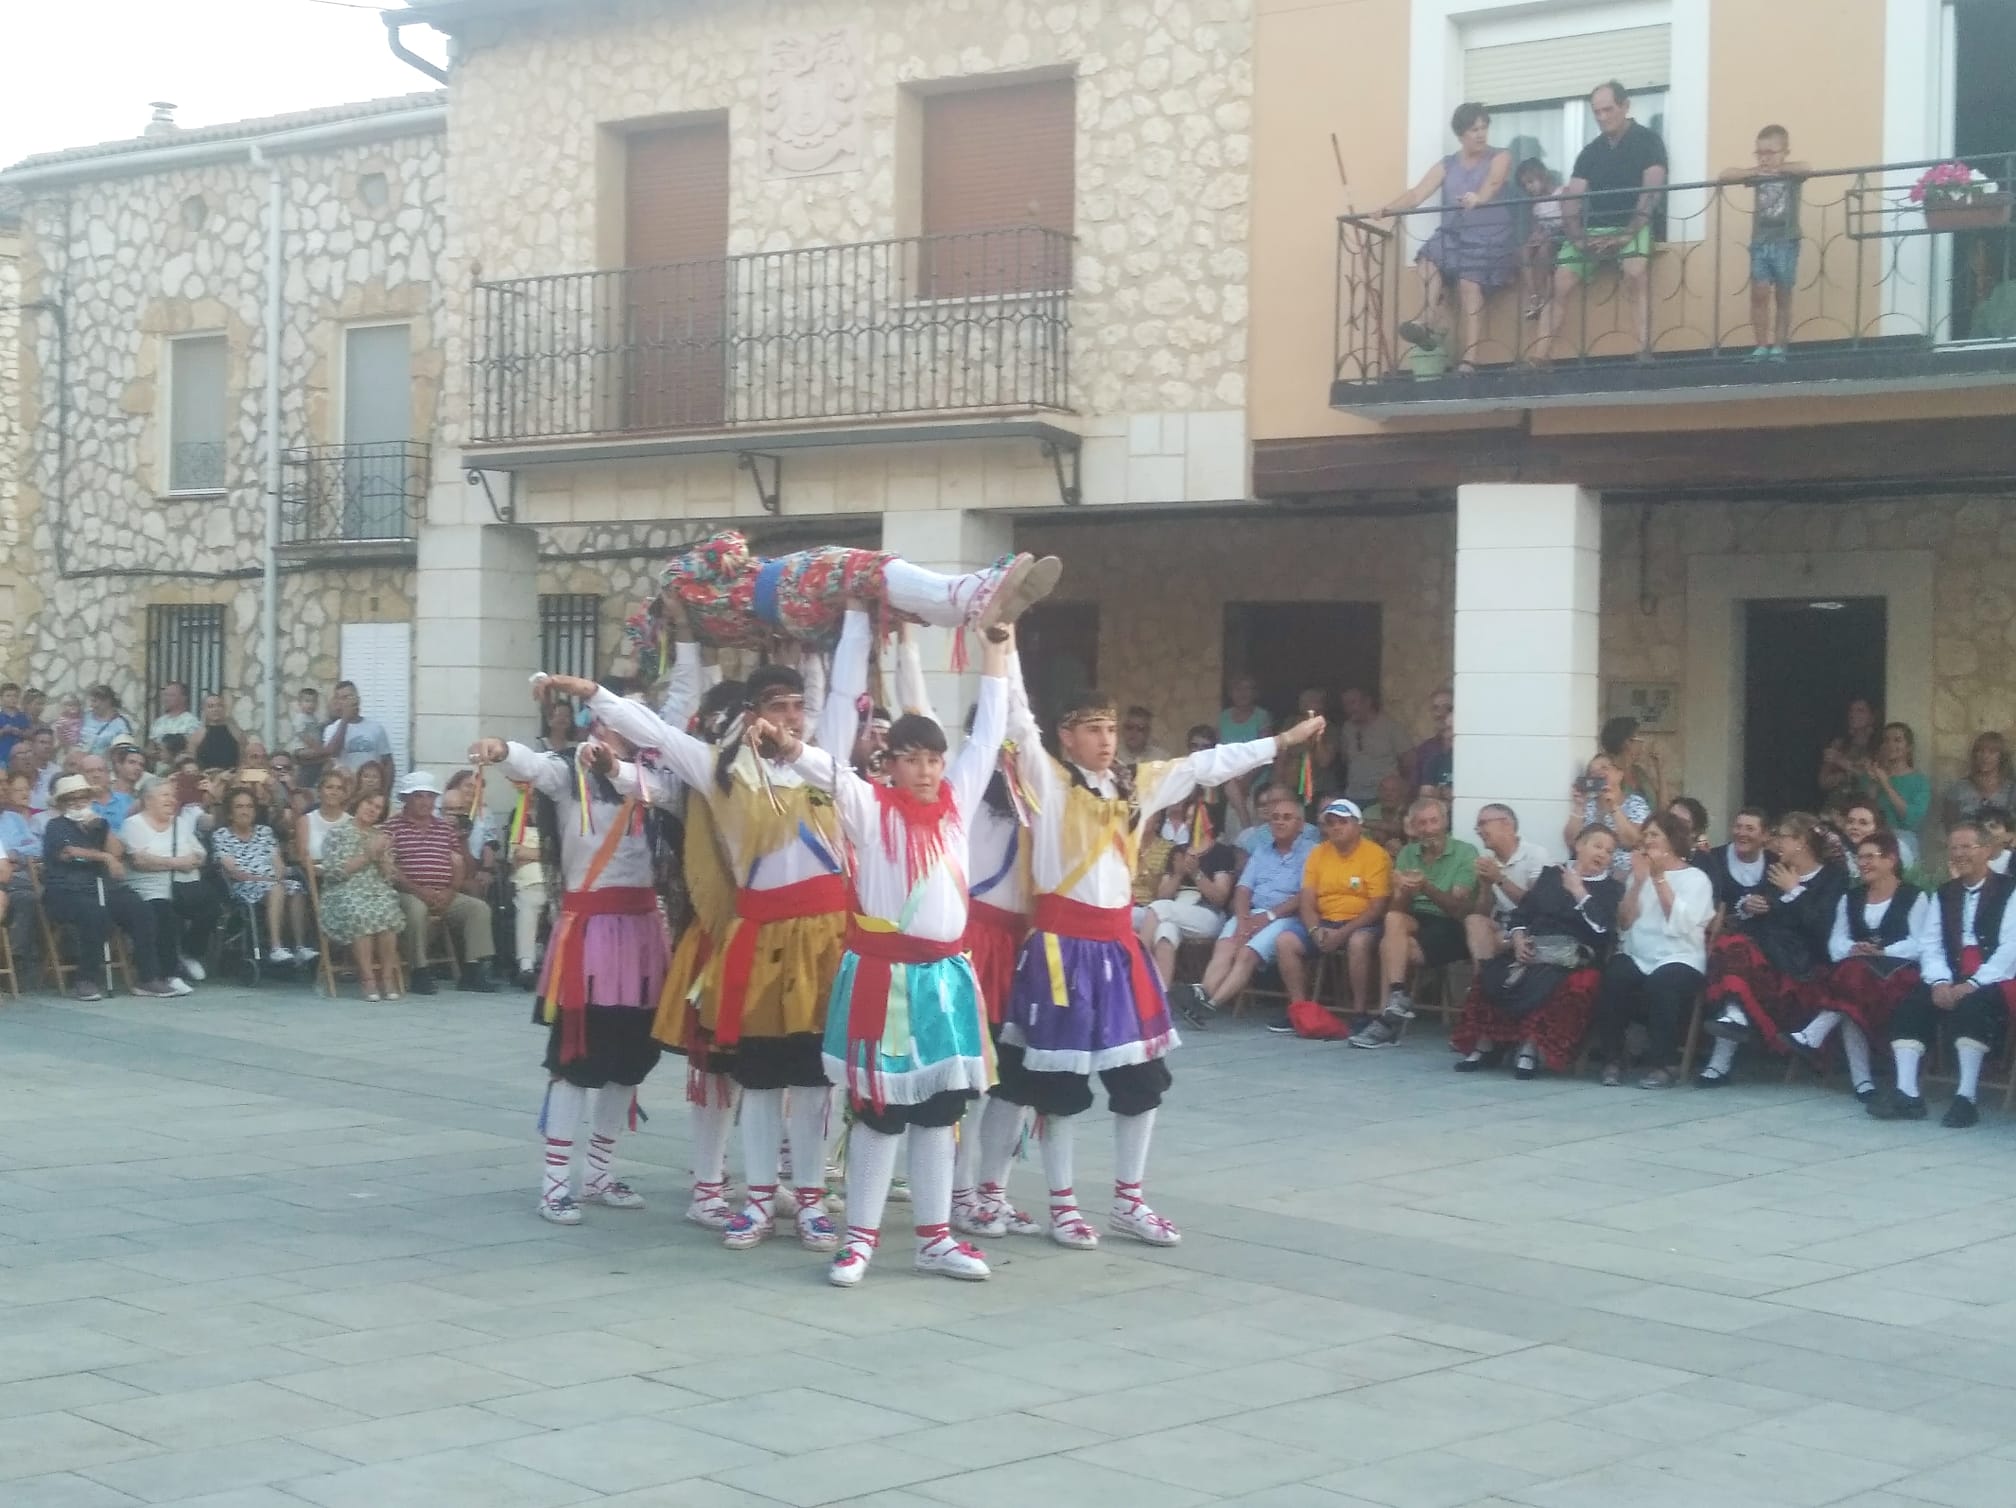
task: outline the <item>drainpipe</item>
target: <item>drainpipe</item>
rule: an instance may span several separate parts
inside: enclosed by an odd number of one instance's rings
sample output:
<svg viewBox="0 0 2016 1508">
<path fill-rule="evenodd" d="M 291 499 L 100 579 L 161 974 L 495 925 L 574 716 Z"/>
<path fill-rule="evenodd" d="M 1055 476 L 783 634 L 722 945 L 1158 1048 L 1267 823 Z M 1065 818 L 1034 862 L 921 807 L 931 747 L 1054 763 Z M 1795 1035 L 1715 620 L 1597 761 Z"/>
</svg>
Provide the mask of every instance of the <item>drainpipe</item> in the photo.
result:
<svg viewBox="0 0 2016 1508">
<path fill-rule="evenodd" d="M 278 557 L 282 477 L 280 402 L 280 370 L 283 315 L 284 254 L 283 221 L 284 179 L 281 168 L 254 143 L 248 148 L 253 169 L 266 168 L 268 175 L 267 241 L 265 262 L 266 300 L 264 323 L 265 379 L 264 416 L 265 538 L 261 638 L 263 664 L 262 737 L 269 749 L 276 746 L 279 692 Z"/>
<path fill-rule="evenodd" d="M 395 57 L 419 70 L 440 84 L 446 85 L 451 81 L 448 72 L 410 49 L 403 43 L 402 30 L 407 25 L 416 24 L 412 19 L 404 19 L 388 11 L 382 17 L 387 35 L 388 46 Z"/>
</svg>

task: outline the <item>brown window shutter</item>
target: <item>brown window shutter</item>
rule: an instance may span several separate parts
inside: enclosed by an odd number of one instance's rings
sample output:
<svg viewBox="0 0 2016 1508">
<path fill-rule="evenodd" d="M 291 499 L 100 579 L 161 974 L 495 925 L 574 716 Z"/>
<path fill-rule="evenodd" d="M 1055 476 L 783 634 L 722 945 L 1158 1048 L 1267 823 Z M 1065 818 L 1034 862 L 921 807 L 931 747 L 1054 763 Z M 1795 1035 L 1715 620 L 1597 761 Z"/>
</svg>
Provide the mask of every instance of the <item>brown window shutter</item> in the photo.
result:
<svg viewBox="0 0 2016 1508">
<path fill-rule="evenodd" d="M 725 415 L 726 357 L 726 265 L 729 193 L 728 129 L 725 122 L 707 121 L 637 132 L 628 138 L 625 192 L 625 350 L 628 368 L 625 427 L 634 431 L 719 426 Z"/>
<path fill-rule="evenodd" d="M 1060 288 L 1069 284 L 1069 256 L 1056 239 L 1002 233 L 1013 227 L 1035 226 L 1069 235 L 1075 222 L 1075 81 L 1066 77 L 932 95 L 923 98 L 922 229 L 927 237 L 957 239 L 927 243 L 926 290 L 937 296 Z"/>
</svg>

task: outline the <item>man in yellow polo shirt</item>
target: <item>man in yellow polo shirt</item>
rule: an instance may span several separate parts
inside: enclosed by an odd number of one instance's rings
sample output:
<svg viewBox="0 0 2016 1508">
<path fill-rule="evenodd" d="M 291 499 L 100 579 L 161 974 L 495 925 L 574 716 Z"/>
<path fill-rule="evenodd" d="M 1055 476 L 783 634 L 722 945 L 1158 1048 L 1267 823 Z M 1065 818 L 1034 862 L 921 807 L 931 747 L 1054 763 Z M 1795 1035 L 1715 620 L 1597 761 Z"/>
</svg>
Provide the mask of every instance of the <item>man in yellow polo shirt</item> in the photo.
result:
<svg viewBox="0 0 2016 1508">
<path fill-rule="evenodd" d="M 1392 861 L 1381 845 L 1364 838 L 1362 810 L 1350 799 L 1335 798 L 1324 805 L 1319 818 L 1325 842 L 1313 850 L 1305 864 L 1300 896 L 1302 931 L 1281 937 L 1276 960 L 1290 1000 L 1308 999 L 1306 959 L 1345 950 L 1351 1008 L 1354 1014 L 1366 1012 L 1373 991 L 1372 972 L 1380 930 L 1392 890 Z"/>
</svg>

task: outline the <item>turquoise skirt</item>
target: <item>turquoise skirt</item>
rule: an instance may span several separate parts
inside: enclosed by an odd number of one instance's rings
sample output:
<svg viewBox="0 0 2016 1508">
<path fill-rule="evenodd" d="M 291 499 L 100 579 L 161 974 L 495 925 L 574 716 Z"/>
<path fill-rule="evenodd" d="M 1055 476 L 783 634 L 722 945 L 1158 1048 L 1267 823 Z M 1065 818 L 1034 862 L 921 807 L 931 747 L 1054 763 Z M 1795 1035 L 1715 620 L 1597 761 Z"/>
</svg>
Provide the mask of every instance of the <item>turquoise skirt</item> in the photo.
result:
<svg viewBox="0 0 2016 1508">
<path fill-rule="evenodd" d="M 852 951 L 844 952 L 829 1001 L 823 1046 L 824 1065 L 829 1079 L 863 1102 L 914 1106 L 947 1091 L 985 1092 L 995 1082 L 994 1058 L 976 978 L 965 954 L 928 963 L 893 965 L 884 1028 L 877 1044 L 858 1043 L 851 1023 L 853 990 L 860 959 Z"/>
</svg>

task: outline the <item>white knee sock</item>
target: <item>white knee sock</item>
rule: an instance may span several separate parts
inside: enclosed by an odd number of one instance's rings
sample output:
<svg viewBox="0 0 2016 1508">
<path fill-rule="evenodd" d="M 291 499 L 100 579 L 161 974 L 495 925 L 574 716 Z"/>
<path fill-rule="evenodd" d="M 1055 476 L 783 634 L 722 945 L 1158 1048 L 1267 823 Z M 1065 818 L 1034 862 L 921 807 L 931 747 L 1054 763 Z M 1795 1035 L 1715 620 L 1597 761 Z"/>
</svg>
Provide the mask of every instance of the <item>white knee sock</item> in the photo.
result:
<svg viewBox="0 0 2016 1508">
<path fill-rule="evenodd" d="M 1021 1136 L 1026 1112 L 1024 1107 L 991 1095 L 985 1102 L 978 1130 L 978 1172 L 981 1184 L 1005 1188 Z"/>
<path fill-rule="evenodd" d="M 954 1154 L 952 1127 L 912 1127 L 907 1130 L 909 1176 L 915 1230 L 920 1244 L 926 1246 L 948 1238 Z"/>
<path fill-rule="evenodd" d="M 1896 1087 L 1899 1094 L 1909 1097 L 1916 1097 L 1920 1094 L 1919 1083 L 1919 1069 L 1925 1050 L 1922 1044 L 1915 1041 L 1905 1040 L 1892 1043 L 1892 1049 L 1896 1067 Z"/>
<path fill-rule="evenodd" d="M 1144 1179 L 1146 1163 L 1157 1111 L 1151 1109 L 1138 1115 L 1116 1115 L 1113 1119 L 1115 1138 L 1115 1184 L 1132 1186 L 1137 1193 Z"/>
<path fill-rule="evenodd" d="M 985 1113 L 985 1102 L 971 1109 L 955 1130 L 955 1144 L 952 1186 L 954 1197 L 971 1197 L 978 1180 L 980 1125 Z"/>
<path fill-rule="evenodd" d="M 875 1131 L 857 1121 L 848 1130 L 846 1202 L 846 1219 L 851 1231 L 876 1232 L 880 1229 L 896 1161 L 899 1138 Z"/>
<path fill-rule="evenodd" d="M 1718 1039 L 1714 1045 L 1708 1069 L 1725 1076 L 1731 1069 L 1737 1051 L 1738 1043 L 1724 1039 Z"/>
<path fill-rule="evenodd" d="M 1841 1029 L 1843 1046 L 1850 1072 L 1852 1086 L 1858 1090 L 1873 1083 L 1873 1071 L 1869 1041 L 1865 1031 L 1853 1020 L 1844 1020 Z"/>
<path fill-rule="evenodd" d="M 1723 1019 L 1742 1024 L 1748 1024 L 1749 1018 L 1743 1008 L 1732 999 L 1727 1002 L 1722 1013 Z"/>
<path fill-rule="evenodd" d="M 733 1098 L 715 1096 L 710 1087 L 707 1104 L 689 1105 L 693 1146 L 693 1173 L 696 1184 L 719 1185 L 725 1183 L 727 1144 L 734 1119 Z"/>
<path fill-rule="evenodd" d="M 793 1150 L 793 1178 L 803 1203 L 807 1195 L 815 1193 L 823 1200 L 824 1194 L 826 1131 L 829 1095 L 821 1090 L 800 1089 L 791 1092 L 785 1111 L 789 1139 Z"/>
<path fill-rule="evenodd" d="M 1052 1207 L 1077 1203 L 1073 1187 L 1075 1139 L 1075 1117 L 1049 1115 L 1045 1120 L 1041 1142 L 1043 1163 Z"/>
<path fill-rule="evenodd" d="M 844 1092 L 839 1086 L 832 1086 L 828 1092 L 824 1123 L 825 1134 L 822 1149 L 822 1161 L 819 1172 L 823 1181 L 825 1169 L 836 1161 L 835 1153 L 848 1130 Z"/>
<path fill-rule="evenodd" d="M 915 616 L 926 623 L 942 627 L 958 627 L 966 621 L 968 606 L 985 584 L 985 578 L 976 572 L 950 576 L 926 569 L 906 560 L 890 560 L 882 569 L 886 601 L 892 608 Z"/>
<path fill-rule="evenodd" d="M 596 1189 L 610 1181 L 610 1171 L 617 1139 L 626 1125 L 636 1088 L 612 1083 L 595 1091 L 592 1109 L 592 1134 L 587 1159 L 586 1186 Z"/>
<path fill-rule="evenodd" d="M 1817 1013 L 1813 1019 L 1801 1031 L 1791 1034 L 1807 1045 L 1816 1049 L 1822 1046 L 1832 1032 L 1844 1019 L 1840 1011 L 1824 1010 Z"/>
<path fill-rule="evenodd" d="M 1973 1039 L 1961 1038 L 1956 1043 L 1956 1053 L 1959 1065 L 1959 1082 L 1956 1092 L 1959 1096 L 1972 1100 L 1978 1099 L 1979 1082 L 1983 1064 L 1988 1053 L 1987 1045 Z"/>
<path fill-rule="evenodd" d="M 740 1124 L 745 1176 L 750 1192 L 750 1202 L 762 1204 L 766 1214 L 773 1208 L 783 1130 L 784 1090 L 744 1090 L 741 1098 Z M 767 1190 L 767 1194 L 759 1200 L 759 1190 Z"/>
<path fill-rule="evenodd" d="M 578 1131 L 587 1109 L 587 1090 L 563 1080 L 554 1080 L 549 1086 L 542 1120 L 544 1124 L 544 1174 L 541 1197 L 549 1203 L 570 1192 L 573 1152 Z"/>
</svg>

